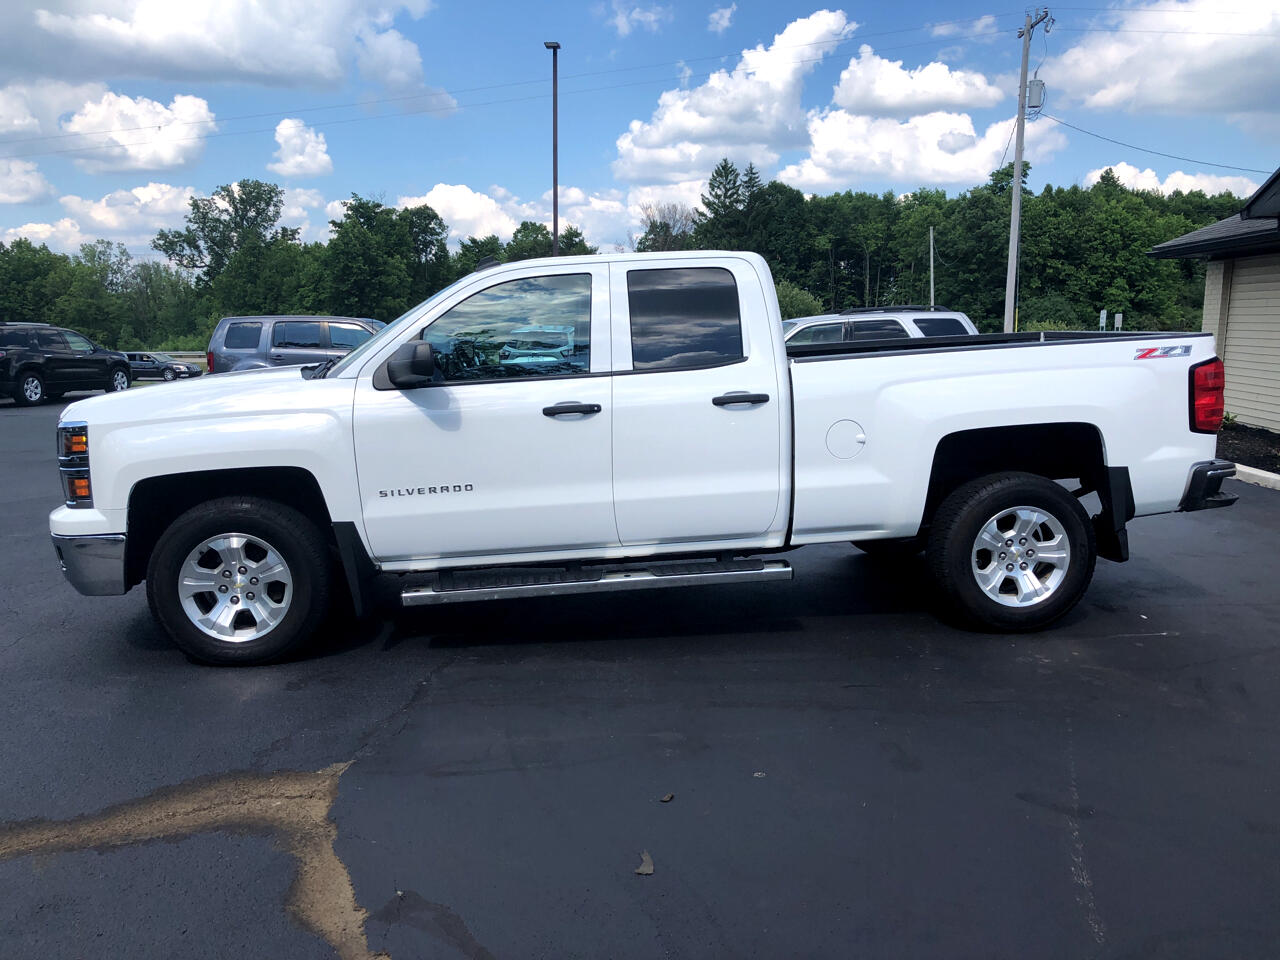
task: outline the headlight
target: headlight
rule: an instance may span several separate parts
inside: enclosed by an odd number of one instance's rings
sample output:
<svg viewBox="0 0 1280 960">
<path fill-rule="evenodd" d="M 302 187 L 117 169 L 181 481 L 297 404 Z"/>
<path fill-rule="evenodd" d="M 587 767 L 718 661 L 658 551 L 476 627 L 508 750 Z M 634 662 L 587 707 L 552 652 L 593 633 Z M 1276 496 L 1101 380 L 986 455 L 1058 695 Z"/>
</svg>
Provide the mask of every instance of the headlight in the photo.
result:
<svg viewBox="0 0 1280 960">
<path fill-rule="evenodd" d="M 57 445 L 60 477 L 66 505 L 70 507 L 92 507 L 93 503 L 90 479 L 87 433 L 87 424 L 83 422 L 61 422 L 57 429 Z"/>
</svg>

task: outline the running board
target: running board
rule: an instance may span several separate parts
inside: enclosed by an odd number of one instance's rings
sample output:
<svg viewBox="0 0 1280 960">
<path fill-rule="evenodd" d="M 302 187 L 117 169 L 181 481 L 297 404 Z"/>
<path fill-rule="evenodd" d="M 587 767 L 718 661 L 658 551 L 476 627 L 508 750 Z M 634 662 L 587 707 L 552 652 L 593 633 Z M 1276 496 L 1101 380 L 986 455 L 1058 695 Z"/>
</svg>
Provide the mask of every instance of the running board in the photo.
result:
<svg viewBox="0 0 1280 960">
<path fill-rule="evenodd" d="M 436 575 L 433 584 L 402 590 L 401 605 L 407 606 L 531 597 L 748 582 L 792 580 L 793 571 L 788 562 L 779 560 L 734 560 L 684 563 L 669 563 L 618 569 L 599 567 L 574 570 L 526 568 L 517 570 L 447 572 Z"/>
</svg>

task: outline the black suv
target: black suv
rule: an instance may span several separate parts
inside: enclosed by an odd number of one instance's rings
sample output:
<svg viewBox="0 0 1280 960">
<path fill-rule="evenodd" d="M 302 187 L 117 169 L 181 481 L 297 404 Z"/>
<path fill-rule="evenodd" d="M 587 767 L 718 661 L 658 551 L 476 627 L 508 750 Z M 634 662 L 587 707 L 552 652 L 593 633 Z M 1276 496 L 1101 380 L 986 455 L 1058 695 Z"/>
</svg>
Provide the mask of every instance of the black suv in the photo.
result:
<svg viewBox="0 0 1280 960">
<path fill-rule="evenodd" d="M 117 391 L 127 389 L 131 381 L 130 365 L 125 354 L 98 346 L 80 334 L 71 330 L 38 323 L 0 322 L 0 395 L 9 394 L 20 405 L 34 405 L 49 399 L 57 399 L 70 390 L 96 390 Z"/>
</svg>

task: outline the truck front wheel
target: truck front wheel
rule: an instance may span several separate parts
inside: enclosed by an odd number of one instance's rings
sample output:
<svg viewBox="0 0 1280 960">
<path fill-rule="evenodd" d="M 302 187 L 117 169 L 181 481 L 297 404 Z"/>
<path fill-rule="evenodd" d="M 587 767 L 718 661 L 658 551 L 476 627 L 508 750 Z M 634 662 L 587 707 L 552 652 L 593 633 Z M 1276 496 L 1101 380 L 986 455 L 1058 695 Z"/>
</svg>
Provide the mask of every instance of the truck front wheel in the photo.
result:
<svg viewBox="0 0 1280 960">
<path fill-rule="evenodd" d="M 327 610 L 330 573 L 327 546 L 315 523 L 298 511 L 275 501 L 249 496 L 233 496 L 202 503 L 179 516 L 160 536 L 147 567 L 147 594 L 152 613 L 181 650 L 199 661 L 218 664 L 254 664 L 280 658 L 306 639 L 316 628 Z"/>
<path fill-rule="evenodd" d="M 928 560 L 946 607 L 968 625 L 1001 631 L 1027 631 L 1042 628 L 1064 615 L 1078 602 L 1090 583 L 1096 560 L 1096 544 L 1093 528 L 1080 502 L 1061 486 L 1044 477 L 1026 473 L 1004 473 L 980 478 L 960 487 L 945 499 L 934 516 L 928 543 Z"/>
</svg>

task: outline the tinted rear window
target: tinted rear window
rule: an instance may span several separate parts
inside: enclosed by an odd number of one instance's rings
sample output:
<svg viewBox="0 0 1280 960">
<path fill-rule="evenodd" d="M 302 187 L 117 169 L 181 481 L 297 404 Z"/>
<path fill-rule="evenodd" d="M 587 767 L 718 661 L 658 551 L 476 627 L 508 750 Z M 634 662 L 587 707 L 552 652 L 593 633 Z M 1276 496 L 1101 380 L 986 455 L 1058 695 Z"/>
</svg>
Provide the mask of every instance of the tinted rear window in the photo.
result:
<svg viewBox="0 0 1280 960">
<path fill-rule="evenodd" d="M 698 267 L 631 271 L 627 273 L 633 364 L 634 370 L 659 370 L 733 362 L 743 357 L 738 293 L 732 272 L 723 268 Z"/>
<path fill-rule="evenodd" d="M 260 322 L 237 322 L 230 325 L 227 330 L 224 341 L 224 347 L 231 349 L 256 349 L 259 343 L 262 325 Z"/>
<path fill-rule="evenodd" d="M 8 347 L 12 348 L 19 347 L 25 347 L 29 345 L 28 331 L 22 330 L 6 329 L 0 328 L 0 348 Z"/>
<path fill-rule="evenodd" d="M 967 330 L 959 319 L 952 317 L 915 317 L 915 324 L 926 337 L 943 336 L 957 336 L 969 334 Z"/>
<path fill-rule="evenodd" d="M 289 321 L 276 323 L 273 328 L 272 339 L 273 346 L 280 347 L 307 348 L 319 348 L 321 344 L 321 323 L 314 321 Z"/>
<path fill-rule="evenodd" d="M 905 328 L 895 320 L 889 319 L 881 320 L 861 320 L 851 324 L 852 330 L 849 340 L 864 340 L 902 338 L 909 336 Z"/>
</svg>

